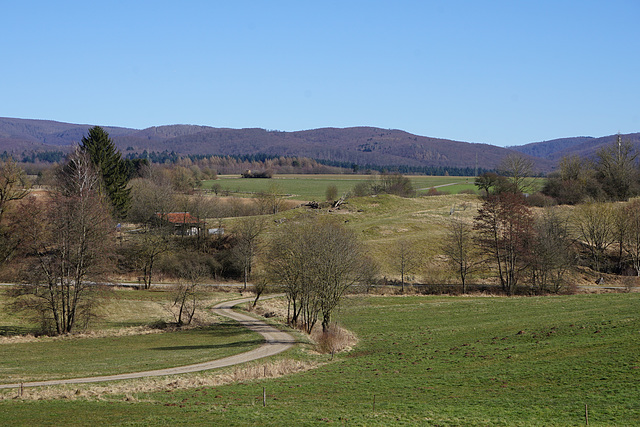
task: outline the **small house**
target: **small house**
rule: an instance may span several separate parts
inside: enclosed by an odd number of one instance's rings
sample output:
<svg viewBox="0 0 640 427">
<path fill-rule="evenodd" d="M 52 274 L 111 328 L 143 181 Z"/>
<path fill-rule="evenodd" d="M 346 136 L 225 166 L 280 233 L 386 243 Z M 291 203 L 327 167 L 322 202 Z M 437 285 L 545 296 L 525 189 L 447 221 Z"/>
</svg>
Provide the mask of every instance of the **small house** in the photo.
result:
<svg viewBox="0 0 640 427">
<path fill-rule="evenodd" d="M 173 225 L 174 233 L 175 235 L 190 236 L 198 235 L 200 229 L 204 227 L 204 222 L 202 222 L 196 217 L 187 212 L 172 212 L 164 214 L 158 213 L 155 215 L 162 221 Z"/>
</svg>

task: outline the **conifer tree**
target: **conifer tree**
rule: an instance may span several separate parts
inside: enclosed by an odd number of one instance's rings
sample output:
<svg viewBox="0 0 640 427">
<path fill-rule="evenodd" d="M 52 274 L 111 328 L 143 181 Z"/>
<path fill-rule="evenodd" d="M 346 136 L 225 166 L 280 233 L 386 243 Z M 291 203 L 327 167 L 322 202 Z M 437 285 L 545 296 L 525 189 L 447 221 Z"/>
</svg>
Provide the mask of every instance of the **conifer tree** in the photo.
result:
<svg viewBox="0 0 640 427">
<path fill-rule="evenodd" d="M 114 209 L 114 213 L 119 217 L 124 217 L 128 210 L 130 202 L 130 190 L 127 188 L 128 176 L 127 164 L 123 160 L 120 153 L 106 131 L 98 126 L 89 129 L 88 135 L 82 138 L 80 148 L 90 156 L 91 161 L 102 176 L 103 186 L 105 192 L 111 202 Z"/>
</svg>

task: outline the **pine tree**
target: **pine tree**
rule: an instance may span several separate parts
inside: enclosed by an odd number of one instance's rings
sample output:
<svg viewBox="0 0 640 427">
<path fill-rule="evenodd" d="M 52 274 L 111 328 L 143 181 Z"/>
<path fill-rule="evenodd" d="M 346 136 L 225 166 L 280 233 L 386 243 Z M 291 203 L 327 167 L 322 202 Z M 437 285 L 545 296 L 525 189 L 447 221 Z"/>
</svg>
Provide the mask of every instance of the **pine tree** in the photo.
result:
<svg viewBox="0 0 640 427">
<path fill-rule="evenodd" d="M 89 154 L 91 160 L 95 167 L 101 173 L 104 190 L 110 201 L 114 209 L 114 213 L 119 217 L 124 217 L 128 210 L 130 202 L 130 191 L 127 187 L 128 177 L 128 171 L 126 163 L 123 160 L 120 153 L 106 131 L 98 126 L 89 129 L 88 136 L 83 137 L 80 146 L 81 150 Z"/>
</svg>

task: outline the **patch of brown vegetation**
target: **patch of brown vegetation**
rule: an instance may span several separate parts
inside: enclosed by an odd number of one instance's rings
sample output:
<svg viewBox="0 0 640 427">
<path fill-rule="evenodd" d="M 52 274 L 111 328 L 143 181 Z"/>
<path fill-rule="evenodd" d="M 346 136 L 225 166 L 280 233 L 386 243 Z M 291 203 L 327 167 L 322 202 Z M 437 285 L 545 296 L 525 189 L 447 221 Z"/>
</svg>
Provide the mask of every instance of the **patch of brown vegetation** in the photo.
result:
<svg viewBox="0 0 640 427">
<path fill-rule="evenodd" d="M 320 328 L 314 328 L 310 337 L 317 343 L 317 351 L 323 354 L 332 354 L 351 351 L 358 341 L 357 337 L 352 332 L 338 326 L 338 325 L 334 323 L 330 325 L 328 330 L 323 332 Z"/>
<path fill-rule="evenodd" d="M 321 363 L 286 359 L 264 363 L 257 363 L 244 366 L 223 372 L 202 373 L 193 375 L 172 376 L 157 378 L 146 378 L 114 382 L 107 385 L 67 385 L 44 387 L 24 388 L 21 397 L 18 389 L 11 389 L 0 391 L 0 400 L 20 399 L 25 400 L 44 400 L 63 399 L 76 400 L 80 399 L 91 400 L 102 400 L 105 396 L 122 395 L 124 401 L 139 401 L 134 394 L 189 389 L 204 387 L 215 387 L 240 382 L 266 378 L 275 378 L 290 374 L 309 370 L 318 367 Z"/>
<path fill-rule="evenodd" d="M 287 315 L 287 303 L 286 299 L 282 298 L 275 298 L 271 299 L 259 300 L 258 304 L 255 308 L 251 309 L 251 305 L 249 305 L 250 311 L 251 311 L 260 316 L 267 318 L 275 318 L 283 323 L 286 323 Z"/>
<path fill-rule="evenodd" d="M 109 330 L 90 331 L 86 332 L 63 335 L 55 336 L 37 336 L 29 334 L 25 335 L 0 337 L 0 344 L 11 344 L 35 342 L 54 341 L 76 339 L 113 337 L 124 336 L 143 335 L 161 333 L 166 331 L 162 329 L 152 328 L 148 326 L 135 326 L 137 327 L 132 327 Z"/>
</svg>

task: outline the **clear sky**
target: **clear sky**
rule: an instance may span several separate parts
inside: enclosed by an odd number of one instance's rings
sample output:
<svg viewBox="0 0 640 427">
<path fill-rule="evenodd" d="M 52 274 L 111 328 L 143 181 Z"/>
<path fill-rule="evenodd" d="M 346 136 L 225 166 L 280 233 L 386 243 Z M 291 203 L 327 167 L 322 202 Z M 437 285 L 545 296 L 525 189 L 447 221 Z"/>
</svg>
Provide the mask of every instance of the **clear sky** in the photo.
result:
<svg viewBox="0 0 640 427">
<path fill-rule="evenodd" d="M 400 129 L 420 135 L 506 146 L 570 136 L 599 136 L 640 131 L 640 1 L 601 0 L 419 1 L 236 0 L 216 1 L 55 1 L 1 0 L 0 5 L 0 116 L 141 128 L 170 124 L 193 124 L 235 128 L 256 127 L 289 131 L 325 127 L 371 126 Z"/>
</svg>

